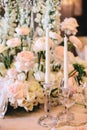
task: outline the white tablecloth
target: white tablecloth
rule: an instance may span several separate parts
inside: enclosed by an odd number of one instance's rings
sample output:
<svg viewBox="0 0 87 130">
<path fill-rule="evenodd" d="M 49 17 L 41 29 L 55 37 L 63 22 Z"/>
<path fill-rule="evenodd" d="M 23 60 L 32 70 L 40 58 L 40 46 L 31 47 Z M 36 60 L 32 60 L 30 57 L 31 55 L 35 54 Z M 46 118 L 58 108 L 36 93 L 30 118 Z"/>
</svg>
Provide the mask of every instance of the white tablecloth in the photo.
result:
<svg viewBox="0 0 87 130">
<path fill-rule="evenodd" d="M 1 126 L 0 130 L 48 130 L 48 128 L 47 127 L 43 127 L 38 124 L 38 120 L 44 113 L 43 109 L 38 109 L 33 112 L 28 112 L 21 110 L 12 110 L 8 113 L 7 114 L 4 119 L 0 119 L 0 128 Z M 75 119 L 74 122 L 77 126 L 64 126 L 59 127 L 57 126 L 56 130 L 87 130 L 87 125 L 85 123 L 87 120 L 87 109 L 83 109 L 85 108 L 83 106 L 75 105 L 71 108 L 72 113 L 73 111 L 75 115 Z M 64 109 L 62 108 L 64 107 L 58 106 L 51 109 L 51 114 L 55 116 L 60 112 L 58 111 L 62 111 Z M 80 126 L 77 125 L 82 123 L 83 123 L 83 124 L 84 125 Z"/>
</svg>

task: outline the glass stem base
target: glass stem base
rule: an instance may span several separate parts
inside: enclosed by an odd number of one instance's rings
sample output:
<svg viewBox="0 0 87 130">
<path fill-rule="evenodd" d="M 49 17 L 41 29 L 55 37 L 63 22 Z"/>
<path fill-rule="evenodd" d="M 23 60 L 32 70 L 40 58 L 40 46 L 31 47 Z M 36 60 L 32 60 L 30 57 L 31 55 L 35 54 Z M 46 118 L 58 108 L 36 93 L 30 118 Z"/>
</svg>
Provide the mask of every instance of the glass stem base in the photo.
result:
<svg viewBox="0 0 87 130">
<path fill-rule="evenodd" d="M 58 121 L 58 119 L 57 118 L 52 116 L 48 114 L 45 115 L 42 116 L 42 118 L 41 116 L 38 122 L 41 126 L 47 127 L 52 126 L 50 127 L 55 126 L 56 126 Z"/>
</svg>

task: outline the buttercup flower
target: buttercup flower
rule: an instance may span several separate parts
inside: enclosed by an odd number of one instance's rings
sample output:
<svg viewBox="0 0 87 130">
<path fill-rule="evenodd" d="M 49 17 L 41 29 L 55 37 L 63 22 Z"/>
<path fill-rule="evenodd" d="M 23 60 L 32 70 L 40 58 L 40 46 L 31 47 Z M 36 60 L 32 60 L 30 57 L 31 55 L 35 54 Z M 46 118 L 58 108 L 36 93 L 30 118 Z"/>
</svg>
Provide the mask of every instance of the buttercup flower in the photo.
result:
<svg viewBox="0 0 87 130">
<path fill-rule="evenodd" d="M 70 36 L 69 39 L 70 42 L 73 43 L 73 44 L 78 50 L 82 50 L 83 49 L 83 45 L 81 41 L 75 36 L 73 35 L 74 36 Z"/>
<path fill-rule="evenodd" d="M 63 22 L 61 24 L 61 30 L 64 31 L 67 35 L 74 34 L 74 36 L 77 32 L 77 29 L 76 29 L 78 26 L 78 24 L 75 18 L 69 17 L 71 18 L 65 18 Z"/>
<path fill-rule="evenodd" d="M 19 27 L 15 29 L 17 33 L 17 34 L 22 35 L 28 35 L 30 31 L 31 30 L 27 27 Z"/>
<path fill-rule="evenodd" d="M 21 40 L 18 38 L 13 38 L 9 40 L 6 42 L 6 43 L 8 47 L 13 48 L 21 45 Z"/>
</svg>

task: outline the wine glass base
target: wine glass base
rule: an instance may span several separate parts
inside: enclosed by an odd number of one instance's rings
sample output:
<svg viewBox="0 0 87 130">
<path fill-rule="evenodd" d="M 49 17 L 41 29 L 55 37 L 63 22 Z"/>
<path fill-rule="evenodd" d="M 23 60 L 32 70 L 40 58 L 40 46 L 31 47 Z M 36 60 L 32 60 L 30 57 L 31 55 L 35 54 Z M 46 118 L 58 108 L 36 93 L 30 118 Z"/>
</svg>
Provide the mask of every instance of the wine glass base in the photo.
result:
<svg viewBox="0 0 87 130">
<path fill-rule="evenodd" d="M 54 117 L 50 115 L 44 115 L 41 117 L 40 118 L 38 122 L 41 126 L 46 127 L 52 127 L 57 125 L 58 121 L 57 117 Z"/>
<path fill-rule="evenodd" d="M 70 112 L 67 112 L 69 113 L 62 111 L 64 112 L 60 112 L 57 117 L 59 118 L 57 119 L 61 122 L 59 123 L 65 124 L 69 124 L 73 119 L 74 121 L 74 114 Z"/>
</svg>

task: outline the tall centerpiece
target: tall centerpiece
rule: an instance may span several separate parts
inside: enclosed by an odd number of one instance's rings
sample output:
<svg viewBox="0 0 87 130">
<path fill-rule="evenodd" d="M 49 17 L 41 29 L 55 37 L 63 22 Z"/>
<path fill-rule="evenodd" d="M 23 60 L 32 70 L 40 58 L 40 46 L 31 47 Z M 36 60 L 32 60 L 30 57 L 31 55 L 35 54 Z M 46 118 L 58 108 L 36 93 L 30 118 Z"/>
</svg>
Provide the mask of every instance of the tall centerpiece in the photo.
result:
<svg viewBox="0 0 87 130">
<path fill-rule="evenodd" d="M 63 43 L 63 39 L 60 31 L 64 32 L 62 34 L 66 35 L 64 42 L 66 43 L 70 41 L 77 49 L 81 50 L 83 47 L 81 43 L 74 35 L 76 31 L 75 27 L 77 26 L 75 23 L 69 26 L 68 20 L 72 21 L 72 18 L 64 20 L 64 27 L 60 22 L 60 5 L 61 1 L 59 0 L 5 0 L 1 0 L 0 3 L 0 90 L 2 90 L 3 98 L 5 93 L 7 98 L 6 103 L 15 108 L 21 107 L 28 111 L 33 111 L 34 108 L 44 103 L 44 94 L 46 94 L 45 108 L 46 115 L 49 115 L 50 107 L 50 98 L 53 105 L 58 105 L 59 101 L 58 100 L 58 92 L 64 72 L 67 80 L 67 72 L 69 76 L 68 80 L 72 82 L 71 86 L 76 88 L 82 82 L 86 75 L 86 70 L 87 64 L 78 57 L 76 57 L 66 49 L 66 53 L 64 55 L 64 47 L 60 45 L 62 41 Z M 2 106 L 4 105 L 3 100 L 5 99 L 0 99 L 0 105 Z M 62 57 L 68 53 L 68 64 L 66 58 Z M 72 66 L 68 73 L 67 69 L 67 65 Z M 52 85 L 55 81 L 58 85 Z M 65 65 L 64 64 L 64 59 L 66 60 Z M 74 30 L 72 27 L 74 24 Z M 71 37 L 71 31 L 73 35 Z M 42 82 L 45 84 L 42 86 Z M 43 92 L 43 88 L 44 90 L 46 92 Z M 64 69 L 66 65 L 66 69 Z M 66 72 L 63 71 L 66 70 Z"/>
<path fill-rule="evenodd" d="M 51 65 L 50 56 L 51 52 L 50 48 L 50 44 L 49 40 L 50 38 L 49 34 L 52 28 L 50 26 L 50 15 L 52 7 L 52 4 L 54 4 L 52 0 L 47 0 L 46 3 L 46 9 L 45 20 L 44 18 L 45 22 L 44 26 L 46 37 L 46 44 L 45 42 L 46 48 L 46 52 L 45 57 L 46 55 L 45 71 L 45 83 L 43 83 L 44 92 L 45 96 L 44 107 L 45 115 L 43 116 L 39 119 L 39 123 L 40 125 L 50 127 L 54 129 L 57 124 L 57 118 L 56 118 L 49 114 L 50 110 L 50 95 L 52 88 L 53 84 L 50 80 L 50 63 Z M 55 3 L 56 5 L 57 7 L 57 3 Z"/>
</svg>

